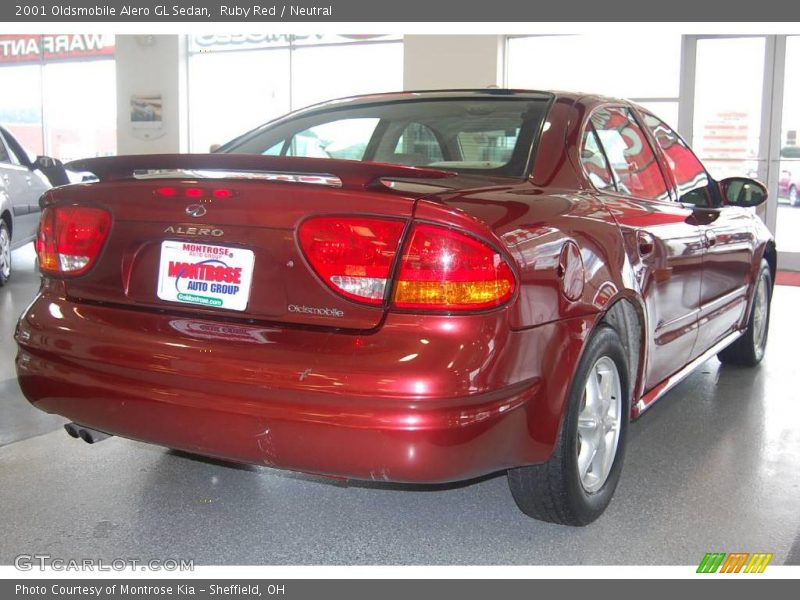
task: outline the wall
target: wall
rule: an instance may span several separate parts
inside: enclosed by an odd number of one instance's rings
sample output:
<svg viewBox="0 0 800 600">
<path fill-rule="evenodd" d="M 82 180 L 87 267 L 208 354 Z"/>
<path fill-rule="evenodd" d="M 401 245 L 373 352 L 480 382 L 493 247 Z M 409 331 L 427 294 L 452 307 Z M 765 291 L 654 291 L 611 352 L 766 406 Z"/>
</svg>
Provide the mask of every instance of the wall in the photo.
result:
<svg viewBox="0 0 800 600">
<path fill-rule="evenodd" d="M 460 88 L 483 88 L 503 85 L 503 56 L 505 44 L 503 36 L 493 35 L 405 35 L 404 40 L 404 89 L 411 90 Z"/>
</svg>

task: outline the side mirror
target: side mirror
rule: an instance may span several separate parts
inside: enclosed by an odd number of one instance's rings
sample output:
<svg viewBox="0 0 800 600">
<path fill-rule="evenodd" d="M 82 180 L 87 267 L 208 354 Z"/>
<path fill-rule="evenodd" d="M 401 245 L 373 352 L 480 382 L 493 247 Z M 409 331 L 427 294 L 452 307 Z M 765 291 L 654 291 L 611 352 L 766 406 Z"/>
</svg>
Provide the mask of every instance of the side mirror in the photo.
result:
<svg viewBox="0 0 800 600">
<path fill-rule="evenodd" d="M 753 179 L 742 177 L 730 177 L 719 182 L 720 189 L 722 194 L 723 202 L 726 205 L 744 207 L 755 207 L 765 202 L 767 198 L 768 194 L 766 187 L 759 182 Z"/>
<path fill-rule="evenodd" d="M 52 168 L 57 166 L 57 161 L 51 157 L 45 156 L 38 156 L 32 165 L 34 169 L 47 169 Z"/>
<path fill-rule="evenodd" d="M 215 153 L 221 146 L 221 144 L 215 143 L 216 144 L 211 144 L 209 148 L 209 153 Z"/>
</svg>

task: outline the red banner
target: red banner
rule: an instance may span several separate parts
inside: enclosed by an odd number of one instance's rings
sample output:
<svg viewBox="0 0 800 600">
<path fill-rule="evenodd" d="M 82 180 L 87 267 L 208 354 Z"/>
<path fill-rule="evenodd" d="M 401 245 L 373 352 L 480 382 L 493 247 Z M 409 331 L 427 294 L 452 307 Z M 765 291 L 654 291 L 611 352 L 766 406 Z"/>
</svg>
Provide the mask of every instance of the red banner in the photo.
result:
<svg viewBox="0 0 800 600">
<path fill-rule="evenodd" d="M 48 34 L 46 35 L 0 35 L 0 63 L 25 63 L 55 60 L 66 60 L 79 58 L 105 56 L 114 56 L 114 36 L 105 34 Z"/>
</svg>

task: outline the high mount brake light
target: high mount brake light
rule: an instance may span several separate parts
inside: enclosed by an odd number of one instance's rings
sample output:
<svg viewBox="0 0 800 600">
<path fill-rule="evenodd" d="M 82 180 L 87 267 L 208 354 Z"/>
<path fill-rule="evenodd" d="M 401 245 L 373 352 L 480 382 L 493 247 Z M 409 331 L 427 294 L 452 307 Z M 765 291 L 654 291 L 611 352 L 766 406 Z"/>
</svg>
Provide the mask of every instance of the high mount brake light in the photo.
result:
<svg viewBox="0 0 800 600">
<path fill-rule="evenodd" d="M 382 305 L 391 269 L 404 226 L 403 221 L 369 218 L 343 217 L 318 217 L 307 220 L 299 228 L 299 239 L 302 249 L 315 272 L 335 291 L 346 298 L 371 305 Z"/>
<path fill-rule="evenodd" d="M 512 296 L 515 286 L 515 280 L 511 268 L 501 254 L 485 243 L 455 230 L 428 224 L 416 224 L 413 229 L 404 249 L 399 270 L 396 277 L 393 305 L 398 308 L 457 311 L 485 309 L 501 305 Z"/>
<path fill-rule="evenodd" d="M 234 196 L 233 190 L 226 188 L 219 188 L 207 189 L 196 187 L 185 187 L 161 186 L 154 189 L 155 194 L 164 197 L 202 198 L 204 196 L 211 196 L 218 199 L 226 199 Z"/>
<path fill-rule="evenodd" d="M 444 227 L 427 224 L 416 224 L 412 228 L 404 247 L 394 286 L 392 306 L 401 309 L 450 311 L 480 310 L 498 306 L 506 302 L 514 292 L 515 282 L 512 270 L 502 255 L 486 243 L 460 232 Z M 346 217 L 318 217 L 307 220 L 299 228 L 299 239 L 301 248 L 315 272 L 336 292 L 349 299 L 371 305 L 382 305 L 404 227 L 404 222 L 386 219 Z"/>
<path fill-rule="evenodd" d="M 45 274 L 66 275 L 79 275 L 89 270 L 102 249 L 111 228 L 111 216 L 108 211 L 98 208 L 74 206 L 48 207 L 43 210 L 35 245 L 41 272 Z"/>
</svg>

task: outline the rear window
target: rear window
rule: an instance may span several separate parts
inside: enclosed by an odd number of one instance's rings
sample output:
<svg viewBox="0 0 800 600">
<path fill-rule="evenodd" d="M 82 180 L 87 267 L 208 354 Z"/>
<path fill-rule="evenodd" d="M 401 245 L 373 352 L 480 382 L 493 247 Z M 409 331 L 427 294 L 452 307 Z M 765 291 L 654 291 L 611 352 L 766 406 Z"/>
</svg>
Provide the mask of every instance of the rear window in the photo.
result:
<svg viewBox="0 0 800 600">
<path fill-rule="evenodd" d="M 549 97 L 536 98 L 496 98 L 413 100 L 362 105 L 350 108 L 340 107 L 297 115 L 271 123 L 223 146 L 220 152 L 358 160 L 518 177 L 525 177 L 534 144 L 547 110 Z"/>
</svg>

